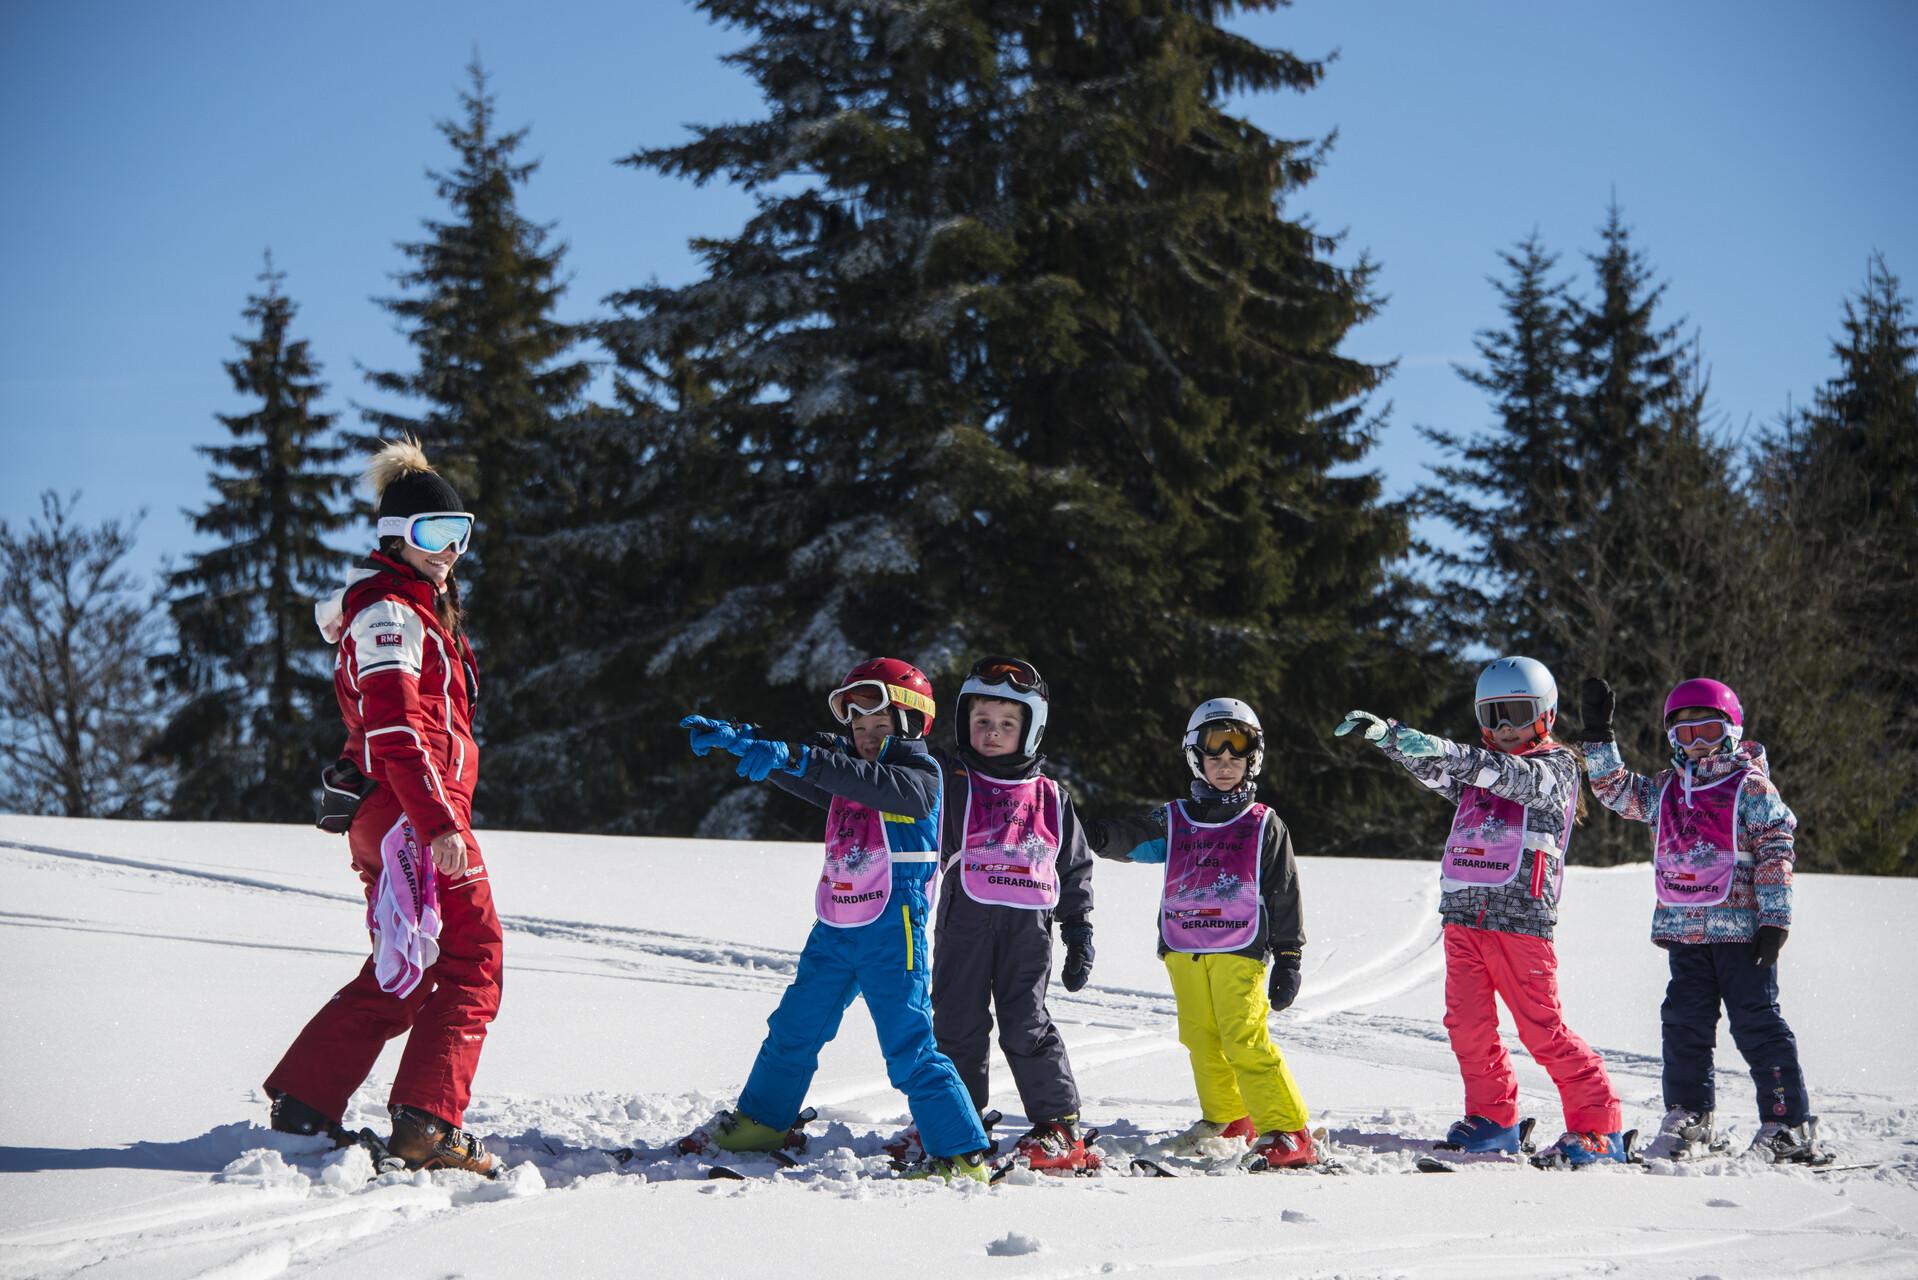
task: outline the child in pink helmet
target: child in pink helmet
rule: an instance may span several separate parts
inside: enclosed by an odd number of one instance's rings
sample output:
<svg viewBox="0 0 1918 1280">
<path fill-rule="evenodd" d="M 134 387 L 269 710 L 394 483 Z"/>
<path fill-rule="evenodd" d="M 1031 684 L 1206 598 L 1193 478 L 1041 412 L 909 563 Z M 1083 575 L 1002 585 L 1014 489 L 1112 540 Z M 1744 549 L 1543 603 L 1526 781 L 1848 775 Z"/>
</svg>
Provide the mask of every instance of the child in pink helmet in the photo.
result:
<svg viewBox="0 0 1918 1280">
<path fill-rule="evenodd" d="M 1795 818 L 1772 781 L 1764 748 L 1743 738 L 1742 708 L 1733 690 L 1715 679 L 1688 679 L 1675 686 L 1665 701 L 1664 722 L 1671 751 L 1669 767 L 1649 776 L 1630 771 L 1622 761 L 1612 724 L 1616 696 L 1605 680 L 1589 676 L 1580 688 L 1585 764 L 1593 792 L 1605 808 L 1654 827 L 1654 943 L 1667 951 L 1671 974 L 1661 1012 L 1664 1102 L 1669 1112 L 1649 1153 L 1679 1159 L 1725 1151 L 1729 1144 L 1714 1128 L 1713 1053 L 1721 1004 L 1756 1086 L 1760 1127 L 1750 1150 L 1768 1160 L 1817 1163 L 1829 1158 L 1819 1151 L 1793 1034 L 1779 1010 L 1777 961 L 1790 927 Z"/>
</svg>

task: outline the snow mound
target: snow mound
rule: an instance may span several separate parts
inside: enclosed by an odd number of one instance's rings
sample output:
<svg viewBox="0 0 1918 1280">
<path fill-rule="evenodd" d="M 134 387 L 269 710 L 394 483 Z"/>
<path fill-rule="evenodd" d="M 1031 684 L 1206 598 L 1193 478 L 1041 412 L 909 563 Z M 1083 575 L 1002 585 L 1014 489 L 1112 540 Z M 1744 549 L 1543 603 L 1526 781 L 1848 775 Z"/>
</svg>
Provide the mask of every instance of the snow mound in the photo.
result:
<svg viewBox="0 0 1918 1280">
<path fill-rule="evenodd" d="M 1021 1256 L 1042 1252 L 1044 1247 L 1041 1241 L 1035 1237 L 1019 1232 L 1012 1232 L 987 1244 L 986 1251 L 989 1256 Z"/>
</svg>

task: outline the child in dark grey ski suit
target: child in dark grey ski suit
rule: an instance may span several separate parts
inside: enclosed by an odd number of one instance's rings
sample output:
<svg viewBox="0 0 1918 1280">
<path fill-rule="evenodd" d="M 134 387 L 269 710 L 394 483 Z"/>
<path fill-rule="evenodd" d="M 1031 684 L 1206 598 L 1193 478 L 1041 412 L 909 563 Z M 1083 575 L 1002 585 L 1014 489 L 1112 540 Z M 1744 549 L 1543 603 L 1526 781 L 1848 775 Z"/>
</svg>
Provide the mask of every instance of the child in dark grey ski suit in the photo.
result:
<svg viewBox="0 0 1918 1280">
<path fill-rule="evenodd" d="M 1032 1128 L 1018 1143 L 1016 1159 L 1036 1170 L 1066 1173 L 1096 1164 L 1077 1121 L 1081 1101 L 1063 1042 L 1045 1004 L 1052 962 L 1052 923 L 1057 919 L 1068 948 L 1062 979 L 1068 992 L 1084 987 L 1092 967 L 1092 858 L 1069 796 L 1045 775 L 1037 749 L 1046 724 L 1047 687 L 1034 668 L 1022 660 L 988 658 L 975 665 L 958 698 L 958 747 L 946 768 L 942 871 L 932 992 L 935 1037 L 954 1063 L 976 1107 L 984 1110 L 988 1097 L 988 1062 L 995 1010 L 1000 1043 Z"/>
</svg>

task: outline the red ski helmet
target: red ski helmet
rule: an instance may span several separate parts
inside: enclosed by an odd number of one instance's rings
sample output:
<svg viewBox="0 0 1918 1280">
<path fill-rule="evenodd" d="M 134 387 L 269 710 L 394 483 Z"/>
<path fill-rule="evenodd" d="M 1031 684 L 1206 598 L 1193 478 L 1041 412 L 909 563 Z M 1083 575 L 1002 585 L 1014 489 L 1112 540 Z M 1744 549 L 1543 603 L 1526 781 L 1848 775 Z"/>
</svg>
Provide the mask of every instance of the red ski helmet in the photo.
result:
<svg viewBox="0 0 1918 1280">
<path fill-rule="evenodd" d="M 1675 712 L 1688 707 L 1706 707 L 1722 712 L 1734 727 L 1742 729 L 1742 707 L 1734 691 L 1722 682 L 1705 678 L 1694 678 L 1682 681 L 1672 689 L 1664 705 L 1664 718 L 1667 722 Z"/>
<path fill-rule="evenodd" d="M 931 683 L 919 669 L 900 659 L 880 657 L 861 663 L 848 672 L 840 686 L 828 696 L 829 711 L 840 724 L 849 724 L 855 716 L 890 708 L 899 737 L 910 739 L 924 739 L 929 732 L 937 711 Z"/>
</svg>

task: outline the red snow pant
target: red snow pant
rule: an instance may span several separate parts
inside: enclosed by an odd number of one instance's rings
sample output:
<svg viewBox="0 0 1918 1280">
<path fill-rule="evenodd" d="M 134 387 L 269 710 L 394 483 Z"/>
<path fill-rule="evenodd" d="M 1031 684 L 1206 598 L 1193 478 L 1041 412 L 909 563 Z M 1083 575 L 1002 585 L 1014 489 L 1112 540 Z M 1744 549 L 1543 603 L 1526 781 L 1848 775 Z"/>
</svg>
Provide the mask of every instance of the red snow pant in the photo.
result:
<svg viewBox="0 0 1918 1280">
<path fill-rule="evenodd" d="M 386 1042 L 411 1030 L 389 1097 L 389 1105 L 413 1106 L 461 1127 L 487 1026 L 498 1010 L 503 978 L 503 938 L 481 854 L 471 830 L 461 828 L 469 862 L 465 876 L 441 880 L 440 956 L 411 994 L 403 999 L 380 990 L 370 954 L 357 977 L 334 995 L 309 1022 L 265 1081 L 267 1090 L 287 1094 L 338 1121 L 348 1100 L 369 1074 Z M 371 901 L 381 869 L 380 841 L 404 814 L 384 788 L 370 796 L 348 831 L 351 856 Z"/>
<path fill-rule="evenodd" d="M 1499 1037 L 1495 995 L 1505 1003 L 1525 1047 L 1552 1078 L 1560 1092 L 1567 1131 L 1611 1133 L 1621 1128 L 1621 1106 L 1599 1055 L 1564 1024 L 1556 983 L 1556 954 L 1550 941 L 1520 934 L 1445 925 L 1444 936 L 1446 966 L 1446 1026 L 1465 1084 L 1465 1112 L 1507 1127 L 1518 1122 L 1517 1082 L 1509 1057 Z"/>
</svg>

